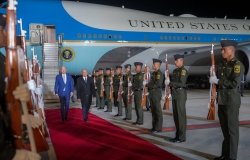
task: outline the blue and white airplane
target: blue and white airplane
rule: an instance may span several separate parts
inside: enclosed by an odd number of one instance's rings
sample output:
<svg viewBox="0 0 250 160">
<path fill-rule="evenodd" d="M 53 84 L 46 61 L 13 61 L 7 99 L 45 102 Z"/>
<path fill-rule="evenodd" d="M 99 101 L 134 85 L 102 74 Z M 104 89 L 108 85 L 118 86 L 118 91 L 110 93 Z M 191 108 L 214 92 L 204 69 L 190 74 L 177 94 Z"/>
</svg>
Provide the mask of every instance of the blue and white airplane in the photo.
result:
<svg viewBox="0 0 250 160">
<path fill-rule="evenodd" d="M 60 56 L 69 73 L 79 75 L 82 68 L 87 68 L 90 72 L 100 67 L 114 67 L 117 65 L 123 65 L 127 63 L 133 64 L 136 61 L 140 61 L 150 66 L 152 65 L 152 58 L 158 58 L 165 62 L 165 57 L 168 53 L 168 61 L 170 65 L 170 70 L 173 70 L 174 66 L 173 55 L 177 53 L 185 55 L 185 64 L 191 75 L 207 75 L 210 65 L 210 57 L 211 45 L 215 44 L 214 51 L 217 59 L 220 59 L 220 49 L 219 42 L 223 39 L 233 39 L 238 41 L 237 56 L 245 66 L 245 72 L 246 80 L 250 80 L 249 66 L 250 60 L 250 21 L 245 19 L 199 18 L 191 15 L 171 16 L 166 16 L 140 11 L 116 7 L 79 2 L 55 0 L 19 0 L 17 7 L 17 17 L 23 19 L 23 28 L 28 31 L 30 23 L 35 23 L 47 25 L 54 25 L 56 28 L 56 34 L 63 34 L 62 51 Z M 27 42 L 32 35 L 27 34 Z M 162 70 L 165 71 L 165 65 L 162 65 Z"/>
</svg>

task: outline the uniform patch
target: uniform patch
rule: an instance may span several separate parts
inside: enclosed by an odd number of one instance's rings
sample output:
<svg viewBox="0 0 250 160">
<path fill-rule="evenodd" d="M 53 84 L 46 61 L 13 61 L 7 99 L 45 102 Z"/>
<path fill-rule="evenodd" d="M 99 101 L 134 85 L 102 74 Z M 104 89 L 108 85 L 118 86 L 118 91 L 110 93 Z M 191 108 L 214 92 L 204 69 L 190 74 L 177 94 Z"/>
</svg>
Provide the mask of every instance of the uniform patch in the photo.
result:
<svg viewBox="0 0 250 160">
<path fill-rule="evenodd" d="M 240 73 L 240 65 L 235 65 L 234 68 L 234 73 Z"/>
<path fill-rule="evenodd" d="M 186 74 L 186 70 L 183 69 L 181 73 L 182 76 L 185 76 Z"/>
<path fill-rule="evenodd" d="M 156 77 L 156 79 L 160 79 L 160 74 L 157 74 Z"/>
</svg>

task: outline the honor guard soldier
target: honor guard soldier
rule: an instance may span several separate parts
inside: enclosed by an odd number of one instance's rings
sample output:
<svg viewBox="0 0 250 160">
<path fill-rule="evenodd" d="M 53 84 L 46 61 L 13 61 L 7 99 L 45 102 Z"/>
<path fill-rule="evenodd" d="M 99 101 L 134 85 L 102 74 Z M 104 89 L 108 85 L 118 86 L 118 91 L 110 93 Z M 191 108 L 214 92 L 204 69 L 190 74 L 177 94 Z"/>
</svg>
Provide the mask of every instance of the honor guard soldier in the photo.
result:
<svg viewBox="0 0 250 160">
<path fill-rule="evenodd" d="M 171 87 L 172 91 L 172 98 L 173 116 L 174 120 L 176 129 L 176 133 L 175 138 L 171 139 L 172 142 L 178 143 L 186 141 L 186 110 L 185 106 L 187 98 L 186 85 L 188 74 L 187 70 L 184 67 L 184 56 L 182 55 L 176 54 L 178 55 L 174 55 L 176 69 L 174 69 L 172 76 L 171 82 L 165 82 Z"/>
<path fill-rule="evenodd" d="M 97 107 L 100 105 L 97 103 L 101 103 L 99 101 L 100 98 L 97 91 L 97 81 L 99 73 L 99 70 L 95 70 L 93 74 L 93 76 L 95 91 L 94 95 L 96 98 L 96 107 Z"/>
<path fill-rule="evenodd" d="M 143 86 L 144 76 L 142 72 L 142 65 L 144 65 L 140 62 L 136 62 L 134 63 L 135 67 L 135 70 L 136 74 L 133 79 L 132 87 L 134 95 L 134 101 L 136 114 L 137 118 L 136 122 L 132 123 L 135 124 L 142 125 L 143 123 L 143 107 L 141 105 L 143 90 Z"/>
<path fill-rule="evenodd" d="M 153 59 L 153 66 L 154 72 L 152 73 L 150 82 L 148 83 L 148 87 L 150 100 L 152 116 L 152 132 L 154 133 L 161 132 L 162 130 L 162 126 L 163 118 L 161 106 L 162 89 L 163 79 L 163 75 L 161 71 L 160 72 L 160 68 L 162 61 L 158 59 Z"/>
<path fill-rule="evenodd" d="M 132 83 L 127 82 L 130 81 L 132 81 L 131 66 L 130 64 L 127 64 L 123 67 L 125 67 L 125 73 L 123 81 L 123 100 L 125 108 L 125 118 L 122 120 L 131 120 L 132 118 L 132 104 L 133 103 L 129 102 L 128 91 L 129 88 L 127 88 L 132 86 Z"/>
<path fill-rule="evenodd" d="M 113 92 L 111 92 L 111 85 L 114 85 L 110 82 L 112 82 L 111 69 L 112 68 L 106 68 L 106 74 L 104 80 L 104 85 L 105 95 L 105 99 L 107 106 L 107 110 L 104 111 L 107 112 L 112 112 L 112 102 Z"/>
<path fill-rule="evenodd" d="M 97 82 L 96 80 L 97 94 L 96 96 L 97 100 L 97 105 L 98 109 L 104 109 L 104 81 L 103 68 L 99 68 L 98 73 Z"/>
<path fill-rule="evenodd" d="M 217 74 L 210 77 L 210 83 L 217 84 L 217 95 L 218 111 L 218 115 L 224 139 L 222 145 L 222 152 L 220 157 L 213 158 L 215 160 L 236 160 L 237 156 L 239 136 L 239 109 L 241 102 L 241 98 L 239 90 L 240 83 L 241 79 L 242 69 L 242 63 L 236 59 L 235 54 L 235 49 L 237 45 L 237 42 L 233 40 L 222 40 L 221 45 L 222 49 L 221 50 L 223 61 L 218 65 L 217 70 Z"/>
<path fill-rule="evenodd" d="M 122 84 L 122 77 L 123 79 L 122 75 L 123 77 L 122 72 L 122 66 L 116 66 L 116 74 L 114 76 L 113 81 L 114 97 L 114 106 L 118 107 L 118 113 L 114 116 L 122 116 L 122 100 L 118 100 L 118 94 L 120 85 L 120 81 Z"/>
</svg>

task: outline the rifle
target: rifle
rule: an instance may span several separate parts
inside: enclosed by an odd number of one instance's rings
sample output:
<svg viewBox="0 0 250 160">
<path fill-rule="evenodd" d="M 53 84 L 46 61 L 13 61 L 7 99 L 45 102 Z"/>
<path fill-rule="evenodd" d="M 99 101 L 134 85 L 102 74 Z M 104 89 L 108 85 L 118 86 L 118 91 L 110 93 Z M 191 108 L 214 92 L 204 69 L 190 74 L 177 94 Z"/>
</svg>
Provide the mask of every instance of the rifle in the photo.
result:
<svg viewBox="0 0 250 160">
<path fill-rule="evenodd" d="M 23 83 L 34 82 L 31 78 L 33 73 L 31 69 L 30 71 L 30 64 L 27 58 L 26 46 L 26 42 L 25 37 L 26 32 L 22 27 L 22 19 L 21 19 L 17 21 L 20 25 L 21 33 L 21 46 L 22 50 L 18 51 L 18 55 L 19 53 L 20 60 L 23 64 L 20 63 L 21 66 L 25 66 L 23 67 L 21 67 L 21 72 L 18 73 L 24 73 L 20 76 L 23 76 Z M 46 129 L 45 128 L 45 122 L 44 120 L 38 128 L 32 128 L 33 133 L 36 144 L 37 151 L 40 152 L 48 150 L 49 148 L 48 144 L 44 136 L 45 136 L 46 133 L 48 136 L 48 133 Z M 32 91 L 31 89 L 31 99 L 27 102 L 28 112 L 32 115 L 42 119 L 45 120 L 44 111 L 40 110 L 42 109 L 38 107 L 41 103 L 42 100 L 43 102 L 42 96 L 35 94 L 35 89 Z M 37 79 L 36 77 L 35 86 L 37 90 L 38 84 Z M 33 49 L 33 56 L 34 54 L 34 47 Z M 21 61 L 22 59 L 23 61 L 23 62 Z M 23 57 L 24 59 L 21 58 Z"/>
<path fill-rule="evenodd" d="M 6 85 L 6 100 L 8 108 L 10 112 L 11 126 L 12 133 L 14 137 L 14 142 L 15 148 L 19 149 L 21 148 L 25 148 L 25 145 L 22 140 L 22 134 L 23 136 L 22 127 L 21 115 L 22 116 L 21 104 L 19 100 L 15 99 L 14 95 L 12 94 L 13 92 L 19 84 L 18 81 L 19 76 L 18 71 L 18 61 L 16 45 L 15 22 L 15 6 L 13 1 L 9 0 L 7 12 L 6 23 L 6 29 L 7 33 L 6 38 L 6 68 L 5 66 L 7 80 Z"/>
<path fill-rule="evenodd" d="M 118 94 L 117 101 L 120 102 L 122 101 L 123 85 L 123 76 L 121 76 L 119 85 Z"/>
<path fill-rule="evenodd" d="M 169 101 L 171 100 L 169 100 L 171 96 L 170 92 L 171 94 L 170 86 L 167 84 L 165 84 L 165 100 L 163 108 L 163 110 L 169 110 L 169 105 L 170 107 Z M 166 60 L 165 58 L 166 63 L 165 78 L 166 81 L 169 81 L 170 80 L 169 75 L 169 71 L 167 57 L 167 53 L 166 55 Z"/>
<path fill-rule="evenodd" d="M 27 60 L 28 65 L 27 69 L 29 73 L 27 77 L 28 77 L 28 81 L 29 80 L 33 79 L 34 80 L 36 85 L 36 89 L 35 91 L 31 91 L 32 94 L 33 104 L 35 104 L 35 109 L 38 114 L 43 121 L 42 125 L 41 125 L 40 129 L 45 137 L 48 137 L 48 130 L 46 129 L 45 118 L 44 105 L 43 100 L 42 85 L 40 85 L 40 79 L 39 72 L 40 74 L 40 69 L 39 65 L 37 61 L 37 55 L 35 55 L 35 51 L 33 46 L 31 49 L 32 53 L 32 62 L 31 62 Z"/>
<path fill-rule="evenodd" d="M 133 92 L 132 91 L 132 86 L 130 86 L 128 85 L 128 98 L 127 96 L 128 100 L 128 104 L 131 104 L 132 102 L 132 96 Z M 127 74 L 128 78 L 128 84 L 130 84 L 131 82 L 131 76 Z"/>
<path fill-rule="evenodd" d="M 216 93 L 216 85 L 214 84 L 210 84 L 210 101 L 208 105 L 209 109 L 207 117 L 207 120 L 215 120 L 215 109 Z M 214 46 L 212 43 L 211 56 L 211 65 L 210 76 L 215 76 L 213 75 L 215 72 L 215 62 L 214 51 L 213 51 Z"/>
<path fill-rule="evenodd" d="M 115 72 L 111 72 L 110 81 L 110 91 L 109 95 L 110 93 L 109 97 L 112 101 L 113 98 L 113 92 L 114 94 L 113 85 L 113 81 L 114 73 Z M 112 67 L 111 70 L 112 71 Z"/>
<path fill-rule="evenodd" d="M 104 96 L 104 77 L 105 76 L 101 75 L 101 86 L 100 97 L 103 98 Z"/>
<path fill-rule="evenodd" d="M 141 105 L 142 107 L 146 106 L 147 102 L 147 97 L 148 99 L 147 95 L 148 97 L 148 89 L 145 83 L 143 86 L 142 98 Z M 148 75 L 147 68 L 146 64 L 145 63 L 144 72 L 144 81 L 148 82 L 146 81 L 148 81 L 147 73 Z"/>
</svg>

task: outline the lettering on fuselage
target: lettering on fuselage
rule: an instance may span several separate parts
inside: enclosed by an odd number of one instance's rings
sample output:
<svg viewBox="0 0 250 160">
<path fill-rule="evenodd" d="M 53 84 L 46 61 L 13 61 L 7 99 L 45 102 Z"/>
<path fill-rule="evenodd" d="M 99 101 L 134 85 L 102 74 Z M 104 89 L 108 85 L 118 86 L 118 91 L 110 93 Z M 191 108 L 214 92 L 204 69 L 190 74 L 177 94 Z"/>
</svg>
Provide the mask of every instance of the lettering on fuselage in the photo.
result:
<svg viewBox="0 0 250 160">
<path fill-rule="evenodd" d="M 245 24 L 243 23 L 242 25 L 238 24 L 230 23 L 218 23 L 194 22 L 185 23 L 178 21 L 158 21 L 140 20 L 128 20 L 129 26 L 135 28 L 147 28 L 166 29 L 182 29 L 201 30 L 206 30 L 225 31 L 236 31 L 241 30 L 250 31 L 250 26 L 249 24 Z"/>
</svg>

